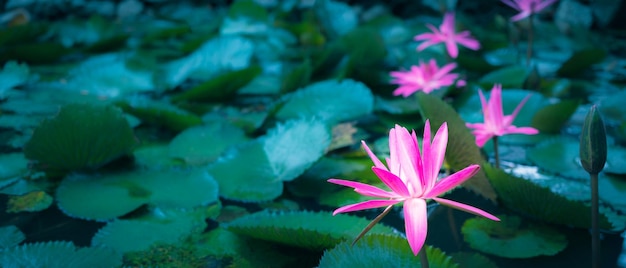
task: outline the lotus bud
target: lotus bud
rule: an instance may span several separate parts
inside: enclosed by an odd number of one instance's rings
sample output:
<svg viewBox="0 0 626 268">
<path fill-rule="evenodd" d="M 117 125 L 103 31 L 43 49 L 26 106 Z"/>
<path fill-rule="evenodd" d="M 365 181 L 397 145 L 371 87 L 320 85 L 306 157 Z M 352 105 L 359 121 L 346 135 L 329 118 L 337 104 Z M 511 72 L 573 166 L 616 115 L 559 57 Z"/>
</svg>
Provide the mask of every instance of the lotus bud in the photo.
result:
<svg viewBox="0 0 626 268">
<path fill-rule="evenodd" d="M 595 105 L 593 105 L 590 109 L 585 119 L 582 129 L 580 144 L 580 157 L 582 165 L 585 170 L 591 174 L 598 174 L 603 168 L 606 162 L 607 154 L 607 146 L 605 129 L 603 121 Z"/>
</svg>

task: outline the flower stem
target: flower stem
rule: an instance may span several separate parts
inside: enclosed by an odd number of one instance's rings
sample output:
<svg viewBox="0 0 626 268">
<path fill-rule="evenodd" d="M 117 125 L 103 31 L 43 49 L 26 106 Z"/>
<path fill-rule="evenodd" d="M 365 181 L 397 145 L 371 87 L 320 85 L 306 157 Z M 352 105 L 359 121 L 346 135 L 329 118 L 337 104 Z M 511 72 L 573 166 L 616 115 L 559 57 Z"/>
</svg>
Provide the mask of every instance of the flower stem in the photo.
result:
<svg viewBox="0 0 626 268">
<path fill-rule="evenodd" d="M 494 136 L 493 138 L 493 142 L 495 158 L 495 167 L 498 168 L 499 168 L 499 159 L 498 142 L 498 136 Z"/>
<path fill-rule="evenodd" d="M 419 250 L 421 251 L 417 254 L 420 256 L 420 262 L 421 268 L 429 268 L 429 264 L 428 259 L 426 252 L 426 245 L 425 245 Z"/>
<path fill-rule="evenodd" d="M 600 246 L 599 219 L 599 206 L 598 177 L 598 173 L 590 173 L 591 183 L 592 205 L 591 211 L 592 215 L 591 231 L 592 237 L 592 268 L 600 268 Z"/>
<path fill-rule="evenodd" d="M 527 46 L 527 53 L 526 58 L 527 56 L 526 65 L 527 67 L 530 66 L 530 62 L 532 57 L 533 51 L 533 47 L 534 29 L 534 25 L 533 21 L 534 15 L 534 3 L 531 3 L 531 13 L 528 18 L 529 22 Z"/>
<path fill-rule="evenodd" d="M 389 206 L 385 208 L 385 210 L 367 225 L 355 239 L 352 243 L 351 246 L 352 246 L 360 239 L 380 221 L 385 216 L 390 212 L 393 205 L 389 205 Z"/>
</svg>

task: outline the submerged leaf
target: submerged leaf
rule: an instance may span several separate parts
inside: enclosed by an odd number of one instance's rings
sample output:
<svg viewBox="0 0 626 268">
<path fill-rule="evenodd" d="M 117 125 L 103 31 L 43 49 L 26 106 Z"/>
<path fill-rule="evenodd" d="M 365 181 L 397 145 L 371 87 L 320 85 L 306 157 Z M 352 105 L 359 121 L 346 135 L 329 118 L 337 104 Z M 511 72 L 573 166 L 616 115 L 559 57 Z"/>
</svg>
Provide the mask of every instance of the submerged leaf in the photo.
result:
<svg viewBox="0 0 626 268">
<path fill-rule="evenodd" d="M 48 208 L 52 204 L 53 198 L 44 191 L 35 191 L 19 196 L 11 196 L 8 201 L 7 206 L 7 212 L 11 213 L 24 212 L 34 212 L 44 210 Z"/>
<path fill-rule="evenodd" d="M 59 113 L 56 117 L 45 120 L 35 129 L 32 137 L 24 147 L 24 153 L 27 158 L 36 162 L 37 167 L 46 170 L 52 170 L 65 172 L 86 169 L 96 169 L 121 156 L 131 153 L 138 142 L 133 133 L 132 129 L 121 111 L 117 107 L 82 104 L 69 104 L 61 108 Z"/>
<path fill-rule="evenodd" d="M 235 233 L 249 236 L 258 239 L 319 251 L 330 248 L 342 241 L 352 239 L 358 235 L 363 227 L 367 226 L 369 222 L 367 219 L 357 217 L 349 215 L 340 214 L 333 216 L 331 212 L 310 212 L 306 211 L 276 212 L 266 210 L 241 217 L 225 225 L 224 228 Z M 395 230 L 386 226 L 378 224 L 371 229 L 370 234 L 390 234 L 395 233 Z"/>
<path fill-rule="evenodd" d="M 501 222 L 496 222 L 481 218 L 476 217 L 465 221 L 461 229 L 465 239 L 469 244 L 471 248 L 501 257 L 512 258 L 527 258 L 545 255 L 552 256 L 560 252 L 567 247 L 568 242 L 565 236 L 554 229 L 544 225 L 523 224 L 521 218 L 514 216 L 499 215 Z"/>
<path fill-rule="evenodd" d="M 423 267 L 420 263 L 420 258 L 413 255 L 405 238 L 396 235 L 376 234 L 371 234 L 364 237 L 353 246 L 351 241 L 344 241 L 333 248 L 325 251 L 318 266 L 319 268 L 342 267 L 359 267 L 366 268 L 389 267 L 404 268 Z M 429 267 L 436 268 L 456 268 L 459 266 L 452 259 L 439 249 L 425 245 L 425 251 L 428 259 Z"/>
</svg>

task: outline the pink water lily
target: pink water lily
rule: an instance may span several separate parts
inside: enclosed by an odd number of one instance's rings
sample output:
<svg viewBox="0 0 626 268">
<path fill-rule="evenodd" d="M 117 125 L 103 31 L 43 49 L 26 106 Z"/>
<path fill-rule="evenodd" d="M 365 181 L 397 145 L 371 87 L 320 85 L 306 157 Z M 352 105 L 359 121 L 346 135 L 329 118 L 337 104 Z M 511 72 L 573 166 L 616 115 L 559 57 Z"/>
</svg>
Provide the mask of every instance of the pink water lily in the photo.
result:
<svg viewBox="0 0 626 268">
<path fill-rule="evenodd" d="M 495 84 L 491 91 L 489 101 L 487 102 L 481 90 L 479 92 L 484 118 L 484 123 L 466 123 L 466 126 L 473 130 L 472 133 L 476 138 L 476 143 L 479 147 L 483 147 L 488 140 L 495 136 L 502 136 L 508 134 L 522 134 L 533 135 L 538 133 L 537 129 L 530 127 L 517 127 L 512 124 L 519 112 L 531 95 L 526 96 L 517 106 L 511 115 L 503 115 L 501 85 L 499 84 Z"/>
<path fill-rule="evenodd" d="M 433 24 L 427 24 L 427 28 L 431 29 L 432 33 L 427 33 L 419 34 L 413 38 L 417 41 L 427 40 L 417 47 L 417 51 L 421 51 L 428 47 L 439 43 L 444 42 L 448 53 L 452 58 L 456 58 L 458 55 L 458 50 L 457 43 L 473 50 L 478 50 L 480 46 L 479 42 L 471 36 L 470 31 L 464 31 L 457 33 L 455 31 L 455 13 L 449 12 L 444 15 L 443 21 L 438 30 Z"/>
<path fill-rule="evenodd" d="M 443 123 L 431 141 L 430 123 L 426 120 L 421 153 L 415 132 L 409 133 L 407 129 L 398 125 L 390 130 L 389 141 L 390 157 L 386 159 L 386 167 L 370 149 L 365 142 L 361 142 L 365 150 L 375 165 L 372 170 L 391 191 L 384 190 L 374 186 L 358 182 L 338 179 L 329 179 L 328 182 L 354 188 L 355 192 L 367 196 L 381 198 L 344 206 L 335 210 L 333 214 L 383 207 L 403 203 L 406 237 L 413 252 L 416 256 L 424 244 L 427 233 L 427 209 L 426 200 L 431 199 L 439 203 L 494 220 L 499 221 L 497 217 L 479 209 L 471 206 L 450 200 L 437 197 L 461 184 L 477 173 L 480 167 L 476 165 L 471 165 L 445 178 L 438 180 L 438 175 L 443 163 L 448 139 L 447 123 Z"/>
<path fill-rule="evenodd" d="M 440 68 L 435 60 L 431 59 L 428 63 L 420 62 L 419 66 L 411 66 L 411 69 L 407 71 L 396 71 L 389 73 L 394 79 L 390 83 L 401 85 L 393 93 L 393 95 L 401 95 L 406 98 L 417 91 L 421 90 L 427 94 L 442 87 L 453 85 L 459 76 L 460 75 L 449 72 L 457 67 L 455 63 L 449 63 Z M 465 82 L 461 80 L 457 82 L 457 86 L 462 86 Z"/>
<path fill-rule="evenodd" d="M 516 15 L 511 18 L 512 21 L 518 21 L 525 18 L 530 16 L 531 14 L 535 14 L 556 2 L 558 0 L 500 0 L 504 3 L 520 12 L 520 13 Z"/>
</svg>

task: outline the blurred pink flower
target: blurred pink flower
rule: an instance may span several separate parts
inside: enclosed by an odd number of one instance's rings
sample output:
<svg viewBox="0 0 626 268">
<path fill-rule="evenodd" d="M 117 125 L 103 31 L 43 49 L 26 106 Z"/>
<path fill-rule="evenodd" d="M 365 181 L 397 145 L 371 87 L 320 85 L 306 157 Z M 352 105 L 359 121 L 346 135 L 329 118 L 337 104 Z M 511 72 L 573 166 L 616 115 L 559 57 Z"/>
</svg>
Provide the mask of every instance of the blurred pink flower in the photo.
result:
<svg viewBox="0 0 626 268">
<path fill-rule="evenodd" d="M 459 76 L 458 74 L 448 73 L 457 66 L 455 63 L 450 63 L 439 68 L 435 60 L 431 59 L 427 64 L 420 62 L 419 66 L 411 66 L 410 71 L 394 71 L 389 74 L 394 78 L 390 83 L 401 85 L 393 93 L 394 96 L 401 95 L 407 97 L 419 90 L 423 90 L 427 94 L 442 87 L 452 85 Z M 461 86 L 465 84 L 465 81 L 459 80 L 456 86 Z"/>
<path fill-rule="evenodd" d="M 484 123 L 466 123 L 466 126 L 473 130 L 472 133 L 476 138 L 476 143 L 479 147 L 483 147 L 488 140 L 495 136 L 501 136 L 509 134 L 520 134 L 533 135 L 538 133 L 537 129 L 530 127 L 517 127 L 512 124 L 515 118 L 525 103 L 530 97 L 530 95 L 527 96 L 520 102 L 511 115 L 503 115 L 501 88 L 501 84 L 495 84 L 491 91 L 489 101 L 487 102 L 481 90 L 479 92 L 484 118 Z"/>
<path fill-rule="evenodd" d="M 373 171 L 391 191 L 387 191 L 374 186 L 358 182 L 338 179 L 329 179 L 328 182 L 354 188 L 354 191 L 362 195 L 380 198 L 344 206 L 335 210 L 333 214 L 390 206 L 399 203 L 403 203 L 406 237 L 413 252 L 416 256 L 424 244 L 427 234 L 427 199 L 431 199 L 439 203 L 494 220 L 499 221 L 497 217 L 479 209 L 468 205 L 437 197 L 461 184 L 477 173 L 480 167 L 476 165 L 471 165 L 445 178 L 438 180 L 438 175 L 443 163 L 448 140 L 448 133 L 447 124 L 444 122 L 435 135 L 431 144 L 431 134 L 429 120 L 425 124 L 421 154 L 415 132 L 409 133 L 407 129 L 398 125 L 390 130 L 389 141 L 390 157 L 386 159 L 387 167 L 383 164 L 364 142 L 362 142 L 364 148 L 374 163 Z"/>
<path fill-rule="evenodd" d="M 520 12 L 520 13 L 510 18 L 513 21 L 518 21 L 531 15 L 531 14 L 535 14 L 539 12 L 545 8 L 556 2 L 558 0 L 500 0 L 504 3 Z"/>
<path fill-rule="evenodd" d="M 479 42 L 471 36 L 469 31 L 463 31 L 459 33 L 455 33 L 455 16 L 453 12 L 449 12 L 444 15 L 443 22 L 438 29 L 431 24 L 427 24 L 427 27 L 431 29 L 432 33 L 427 33 L 419 34 L 413 38 L 417 41 L 427 40 L 421 44 L 416 48 L 419 52 L 430 46 L 443 42 L 445 42 L 446 48 L 448 53 L 452 58 L 456 58 L 458 55 L 458 50 L 457 43 L 473 50 L 478 50 L 480 46 Z"/>
</svg>

